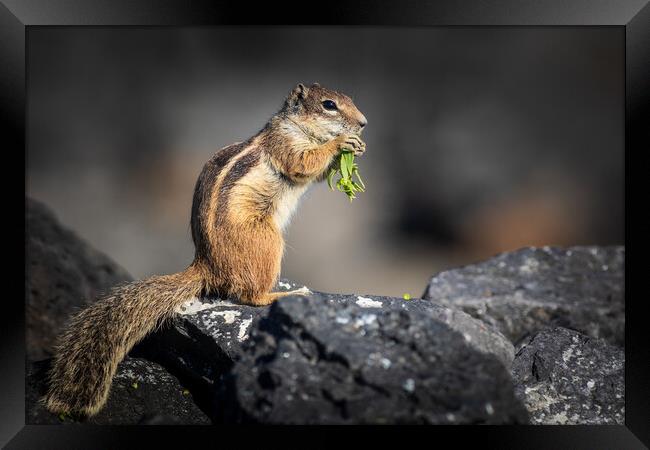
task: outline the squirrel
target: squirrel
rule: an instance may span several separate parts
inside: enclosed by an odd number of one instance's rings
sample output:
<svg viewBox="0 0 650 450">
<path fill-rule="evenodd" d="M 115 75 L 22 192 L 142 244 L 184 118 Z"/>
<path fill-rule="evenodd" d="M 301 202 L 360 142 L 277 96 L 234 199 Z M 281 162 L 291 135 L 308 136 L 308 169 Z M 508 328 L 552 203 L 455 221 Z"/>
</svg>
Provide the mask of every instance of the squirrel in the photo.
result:
<svg viewBox="0 0 650 450">
<path fill-rule="evenodd" d="M 219 149 L 204 166 L 195 185 L 191 214 L 191 232 L 195 250 L 194 261 L 184 270 L 175 274 L 155 276 L 113 288 L 109 293 L 73 316 L 58 338 L 48 378 L 48 390 L 42 400 L 49 411 L 88 417 L 97 413 L 106 402 L 117 366 L 136 343 L 171 317 L 183 303 L 194 297 L 212 294 L 238 298 L 241 303 L 254 306 L 267 305 L 281 297 L 294 294 L 305 295 L 310 291 L 305 289 L 283 292 L 271 292 L 279 277 L 284 247 L 283 232 L 301 196 L 312 183 L 324 180 L 340 152 L 347 148 L 359 156 L 365 152 L 365 143 L 359 138 L 367 120 L 348 96 L 315 84 L 308 87 L 299 83 L 288 95 L 280 109 L 257 134 L 247 140 Z"/>
</svg>

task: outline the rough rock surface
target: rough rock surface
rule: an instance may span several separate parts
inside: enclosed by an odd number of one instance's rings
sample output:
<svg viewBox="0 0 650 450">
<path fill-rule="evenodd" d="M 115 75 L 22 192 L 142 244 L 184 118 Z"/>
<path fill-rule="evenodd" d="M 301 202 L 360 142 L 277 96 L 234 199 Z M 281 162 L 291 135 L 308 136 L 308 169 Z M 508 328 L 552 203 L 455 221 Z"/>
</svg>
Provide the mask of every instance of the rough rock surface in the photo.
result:
<svg viewBox="0 0 650 450">
<path fill-rule="evenodd" d="M 179 315 L 176 325 L 187 328 L 192 326 L 205 336 L 209 336 L 231 360 L 235 360 L 241 352 L 241 346 L 248 338 L 253 320 L 267 313 L 268 307 L 256 307 L 239 304 L 235 299 L 222 299 L 214 297 L 193 298 L 179 308 Z M 285 279 L 281 279 L 273 291 L 287 291 L 308 288 Z"/>
<path fill-rule="evenodd" d="M 126 358 L 120 365 L 112 386 L 107 405 L 95 416 L 82 422 L 90 424 L 109 425 L 144 424 L 209 424 L 211 420 L 193 403 L 191 393 L 180 384 L 176 378 L 170 375 L 156 363 L 134 358 Z M 77 419 L 67 416 L 58 416 L 50 413 L 37 401 L 46 391 L 46 375 L 50 359 L 28 364 L 26 384 L 26 424 L 47 424 L 78 423 Z"/>
<path fill-rule="evenodd" d="M 240 304 L 232 299 L 222 299 L 215 297 L 190 298 L 178 311 L 178 316 L 137 345 L 131 352 L 132 356 L 141 357 L 157 362 L 163 366 L 183 382 L 193 394 L 196 401 L 202 410 L 209 412 L 213 406 L 211 402 L 213 390 L 223 374 L 229 370 L 242 352 L 242 346 L 248 339 L 253 320 L 267 314 L 269 307 L 253 307 Z M 286 280 L 280 280 L 275 290 L 285 291 L 304 287 Z"/>
<path fill-rule="evenodd" d="M 428 303 L 422 300 L 402 301 L 399 306 L 383 298 L 358 297 L 356 301 L 345 301 L 332 295 L 322 295 L 318 298 L 297 296 L 288 297 L 272 305 L 267 315 L 255 321 L 251 337 L 243 353 L 230 372 L 225 375 L 215 400 L 223 421 L 296 424 L 395 423 L 527 423 L 527 414 L 522 405 L 514 396 L 511 378 L 506 368 L 494 356 L 479 352 L 470 346 L 465 337 L 428 313 L 429 309 L 409 306 Z"/>
<path fill-rule="evenodd" d="M 522 399 L 530 414 L 532 423 L 539 424 L 624 424 L 625 412 L 624 381 L 624 351 L 601 340 L 591 338 L 575 331 L 558 327 L 540 332 L 517 353 L 512 370 L 517 396 Z"/>
<path fill-rule="evenodd" d="M 150 336 L 130 353 L 134 356 L 140 356 L 160 363 L 181 380 L 194 393 L 200 407 L 214 417 L 219 414 L 214 405 L 206 400 L 220 383 L 222 376 L 230 370 L 241 355 L 254 325 L 269 314 L 269 307 L 253 307 L 239 304 L 234 301 L 208 297 L 189 301 L 180 308 L 178 317 L 168 326 Z M 455 311 L 428 301 L 416 300 L 406 301 L 402 299 L 386 297 L 329 294 L 313 292 L 304 298 L 316 303 L 329 302 L 330 308 L 343 309 L 351 306 L 370 310 L 403 310 L 412 315 L 422 315 L 442 323 L 459 332 L 464 343 L 480 352 L 494 356 L 509 370 L 514 356 L 514 349 L 511 343 L 496 330 L 460 311 Z M 274 290 L 293 290 L 305 287 L 282 278 Z"/>
<path fill-rule="evenodd" d="M 555 248 L 525 249 L 500 255 L 486 262 L 444 272 L 432 278 L 422 301 L 375 296 L 337 295 L 318 292 L 284 298 L 269 307 L 251 307 L 218 298 L 187 299 L 178 316 L 137 346 L 120 366 L 106 407 L 86 424 L 201 424 L 211 422 L 312 423 L 527 423 L 529 414 L 534 424 L 622 424 L 624 419 L 623 349 L 624 311 L 624 247 L 575 247 L 564 250 Z M 125 271 L 63 227 L 44 206 L 27 198 L 27 275 L 26 280 L 28 360 L 48 356 L 52 342 L 72 311 L 119 282 L 132 279 Z M 51 415 L 36 401 L 45 391 L 45 373 L 50 360 L 27 363 L 27 423 L 76 423 L 76 419 Z M 291 290 L 304 287 L 282 279 L 276 289 Z M 514 343 L 521 347 L 515 357 Z"/>
<path fill-rule="evenodd" d="M 31 360 L 38 360 L 51 356 L 52 344 L 71 312 L 88 301 L 94 300 L 100 293 L 121 282 L 131 280 L 131 276 L 122 268 L 102 253 L 92 248 L 74 233 L 62 226 L 50 210 L 39 202 L 26 198 L 26 299 L 27 357 Z"/>
<path fill-rule="evenodd" d="M 440 273 L 430 280 L 423 297 L 464 311 L 496 327 L 517 345 L 547 326 L 561 326 L 577 330 L 591 337 L 604 339 L 610 343 L 620 346 L 624 346 L 624 288 L 625 252 L 624 247 L 613 247 L 526 248 L 513 252 L 502 254 L 484 262 Z"/>
</svg>

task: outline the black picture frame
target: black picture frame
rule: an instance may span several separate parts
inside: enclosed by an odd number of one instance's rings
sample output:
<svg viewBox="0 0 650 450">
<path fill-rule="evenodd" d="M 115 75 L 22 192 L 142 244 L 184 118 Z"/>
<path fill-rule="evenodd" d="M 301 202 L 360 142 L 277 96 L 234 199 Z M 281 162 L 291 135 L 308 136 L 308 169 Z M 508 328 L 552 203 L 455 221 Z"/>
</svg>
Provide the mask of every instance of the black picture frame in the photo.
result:
<svg viewBox="0 0 650 450">
<path fill-rule="evenodd" d="M 179 0 L 142 1 L 112 0 L 0 0 L 0 100 L 2 119 L 5 175 L 16 174 L 7 158 L 26 148 L 26 44 L 29 28 L 36 26 L 189 26 L 278 24 L 287 25 L 458 26 L 609 26 L 625 28 L 625 174 L 627 192 L 643 192 L 642 179 L 631 174 L 642 166 L 630 164 L 632 155 L 637 156 L 650 149 L 647 115 L 650 78 L 650 6 L 646 0 L 502 0 L 488 1 L 474 0 L 438 2 L 420 0 L 403 2 L 382 0 L 331 1 L 312 5 L 319 11 L 309 11 L 310 4 L 291 2 L 261 2 L 254 5 L 244 2 L 199 0 L 191 2 Z M 626 413 L 625 426 L 576 426 L 432 427 L 430 431 L 450 433 L 456 443 L 478 437 L 483 446 L 503 448 L 647 448 L 650 442 L 650 356 L 647 327 L 642 313 L 643 297 L 632 294 L 634 274 L 643 267 L 627 264 L 626 279 Z M 0 335 L 1 412 L 0 443 L 8 448 L 121 448 L 133 446 L 138 438 L 187 445 L 187 435 L 204 438 L 216 445 L 225 445 L 223 427 L 131 427 L 25 425 L 25 374 L 24 305 L 19 296 L 6 295 Z M 626 203 L 625 240 L 627 257 L 644 254 L 640 247 L 629 247 L 630 238 L 648 230 L 646 219 L 630 219 L 631 208 Z M 23 213 L 9 216 L 10 208 L 5 208 L 8 228 L 24 226 L 24 222 L 7 219 Z M 5 192 L 13 192 L 18 184 L 4 176 Z M 16 210 L 25 205 L 19 193 L 4 198 L 12 197 Z M 391 426 L 372 432 L 378 436 L 394 433 Z M 231 428 L 228 433 L 237 433 L 244 441 L 258 433 L 241 433 Z M 19 287 L 17 276 L 5 278 L 5 282 Z M 292 431 L 286 430 L 298 445 L 303 440 Z M 424 430 L 409 428 L 409 438 Z M 337 431 L 329 438 L 335 443 L 341 436 Z M 327 436 L 318 443 L 327 443 Z"/>
</svg>

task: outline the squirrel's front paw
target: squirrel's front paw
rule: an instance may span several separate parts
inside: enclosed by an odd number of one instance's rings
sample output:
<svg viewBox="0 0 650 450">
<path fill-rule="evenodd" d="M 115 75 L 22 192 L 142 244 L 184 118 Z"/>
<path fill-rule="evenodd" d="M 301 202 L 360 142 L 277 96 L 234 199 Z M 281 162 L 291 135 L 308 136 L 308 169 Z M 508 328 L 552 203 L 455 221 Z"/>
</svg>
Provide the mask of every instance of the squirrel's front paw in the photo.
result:
<svg viewBox="0 0 650 450">
<path fill-rule="evenodd" d="M 338 147 L 339 153 L 346 150 L 354 152 L 355 156 L 360 156 L 365 152 L 366 146 L 365 142 L 363 142 L 359 136 L 355 135 L 343 135 L 338 138 L 339 142 Z"/>
</svg>

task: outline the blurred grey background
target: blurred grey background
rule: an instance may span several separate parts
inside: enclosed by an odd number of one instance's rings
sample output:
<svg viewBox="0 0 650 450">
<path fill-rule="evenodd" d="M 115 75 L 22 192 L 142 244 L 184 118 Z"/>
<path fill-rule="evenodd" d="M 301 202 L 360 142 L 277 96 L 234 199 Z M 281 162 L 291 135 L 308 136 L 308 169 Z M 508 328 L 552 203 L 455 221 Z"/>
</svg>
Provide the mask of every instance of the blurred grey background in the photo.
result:
<svg viewBox="0 0 650 450">
<path fill-rule="evenodd" d="M 527 245 L 623 244 L 624 116 L 623 29 L 610 27 L 478 28 L 273 27 L 175 28 L 38 28 L 28 32 L 28 122 L 27 193 L 53 207 L 61 220 L 138 277 L 179 271 L 194 257 L 188 221 L 194 184 L 202 166 L 215 150 L 256 133 L 279 107 L 294 84 L 317 82 L 350 95 L 370 122 L 364 133 L 368 151 L 358 162 L 368 190 L 351 204 L 343 194 L 318 184 L 307 193 L 287 233 L 283 275 L 322 291 L 419 296 L 433 273 Z"/>
</svg>

